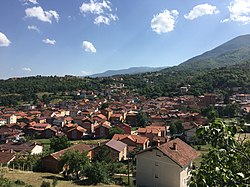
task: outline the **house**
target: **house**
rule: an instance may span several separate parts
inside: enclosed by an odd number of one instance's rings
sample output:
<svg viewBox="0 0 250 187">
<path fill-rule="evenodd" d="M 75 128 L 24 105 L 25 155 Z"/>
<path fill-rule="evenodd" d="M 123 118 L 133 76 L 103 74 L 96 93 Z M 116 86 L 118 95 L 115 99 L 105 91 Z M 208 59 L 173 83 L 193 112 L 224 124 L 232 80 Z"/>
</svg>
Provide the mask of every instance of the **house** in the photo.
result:
<svg viewBox="0 0 250 187">
<path fill-rule="evenodd" d="M 18 123 L 11 124 L 7 124 L 6 126 L 12 129 L 24 130 L 27 126 L 27 124 L 23 122 L 16 122 Z"/>
<path fill-rule="evenodd" d="M 101 147 L 103 146 L 108 148 L 110 152 L 110 156 L 113 161 L 120 161 L 127 160 L 127 146 L 125 143 L 113 139 L 109 141 L 104 144 L 99 146 L 94 149 L 94 155 L 99 153 L 97 152 L 99 152 Z"/>
<path fill-rule="evenodd" d="M 4 126 L 0 128 L 0 142 L 3 142 L 10 139 L 19 139 L 20 135 L 24 134 L 22 132 L 22 131 L 10 128 L 6 127 L 8 126 Z"/>
<path fill-rule="evenodd" d="M 0 165 L 9 165 L 9 163 L 15 159 L 15 153 L 11 150 L 9 151 L 0 151 Z"/>
<path fill-rule="evenodd" d="M 0 126 L 6 125 L 7 123 L 7 119 L 3 118 L 0 118 Z"/>
<path fill-rule="evenodd" d="M 86 129 L 88 134 L 92 134 L 94 131 L 94 121 L 91 119 L 87 117 L 84 117 L 84 118 L 80 124 L 78 124 L 82 127 Z"/>
<path fill-rule="evenodd" d="M 123 119 L 123 114 L 121 113 L 113 113 L 110 118 L 110 121 L 112 124 L 122 122 L 124 118 Z"/>
<path fill-rule="evenodd" d="M 105 116 L 106 116 L 107 120 L 109 121 L 112 114 L 113 114 L 113 110 L 109 108 L 106 108 L 102 110 L 101 109 L 101 113 Z"/>
<path fill-rule="evenodd" d="M 83 152 L 87 152 L 87 155 L 91 161 L 92 157 L 93 159 L 93 150 L 94 146 L 85 144 L 78 144 L 76 145 L 75 145 L 65 149 L 59 151 L 51 154 L 47 156 L 42 158 L 42 167 L 43 171 L 51 172 L 54 173 L 58 173 L 60 172 L 59 163 L 60 157 L 63 156 L 64 153 L 68 151 L 78 151 L 82 153 Z"/>
<path fill-rule="evenodd" d="M 144 150 L 138 153 L 136 157 L 137 162 L 136 163 L 136 186 L 151 187 L 187 187 L 187 183 L 190 178 L 190 170 L 192 166 L 192 161 L 199 156 L 199 153 L 190 146 L 181 140 L 177 138 L 164 144 Z"/>
<path fill-rule="evenodd" d="M 151 125 L 153 126 L 147 126 L 144 128 L 139 128 L 137 131 L 138 135 L 143 136 L 149 138 L 150 143 L 152 143 L 155 136 L 156 137 L 165 137 L 166 135 L 168 126 L 155 126 Z"/>
<path fill-rule="evenodd" d="M 126 134 L 131 134 L 131 126 L 125 123 L 119 123 L 115 125 L 117 127 L 122 130 L 123 130 L 123 133 Z"/>
<path fill-rule="evenodd" d="M 31 143 L 25 142 L 26 143 L 20 142 L 8 142 L 4 144 L 1 144 L 0 147 L 0 151 L 9 151 L 13 150 L 15 153 L 28 154 L 32 154 L 30 155 L 37 154 L 41 154 L 43 151 L 43 146 L 38 144 L 35 142 Z"/>
<path fill-rule="evenodd" d="M 75 140 L 79 140 L 83 138 L 84 136 L 88 135 L 87 132 L 88 131 L 84 128 L 80 126 L 75 126 L 75 127 L 67 131 L 67 135 L 68 139 Z"/>
<path fill-rule="evenodd" d="M 142 150 L 146 149 L 147 147 L 148 149 L 149 144 L 149 140 L 148 138 L 137 135 L 120 134 L 115 134 L 112 138 L 112 139 L 123 142 L 123 143 L 127 144 L 128 148 L 128 152 L 133 151 L 138 148 Z"/>
<path fill-rule="evenodd" d="M 196 131 L 200 126 L 197 124 L 196 123 L 184 122 L 183 125 L 183 132 L 185 140 L 190 143 L 195 143 L 193 142 L 197 141 L 196 135 Z"/>
<path fill-rule="evenodd" d="M 7 124 L 10 124 L 18 122 L 17 121 L 16 115 L 7 113 L 2 115 L 1 114 L 1 118 L 3 118 L 7 120 Z"/>
<path fill-rule="evenodd" d="M 47 128 L 41 133 L 41 137 L 44 138 L 50 138 L 54 137 L 58 134 L 59 130 L 57 126 L 53 126 L 49 128 Z"/>
<path fill-rule="evenodd" d="M 101 124 L 98 124 L 98 125 L 94 127 L 94 134 L 95 138 L 107 138 L 109 135 L 109 130 L 111 127 L 109 122 L 105 122 Z"/>
<path fill-rule="evenodd" d="M 136 126 L 137 122 L 138 124 L 138 118 L 137 120 L 138 116 L 137 115 L 139 114 L 135 113 L 127 113 L 126 118 L 126 123 L 127 123 L 132 126 Z"/>
</svg>

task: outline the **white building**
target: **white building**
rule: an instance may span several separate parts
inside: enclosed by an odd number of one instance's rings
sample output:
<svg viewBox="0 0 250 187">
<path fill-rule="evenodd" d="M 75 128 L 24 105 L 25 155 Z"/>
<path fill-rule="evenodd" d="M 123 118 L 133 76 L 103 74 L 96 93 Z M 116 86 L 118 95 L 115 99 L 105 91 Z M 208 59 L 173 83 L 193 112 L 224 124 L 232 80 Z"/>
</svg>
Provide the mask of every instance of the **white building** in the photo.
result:
<svg viewBox="0 0 250 187">
<path fill-rule="evenodd" d="M 173 140 L 161 145 L 147 149 L 142 151 L 137 154 L 136 173 L 136 181 L 137 187 L 186 187 L 187 183 L 190 178 L 190 170 L 192 165 L 192 161 L 199 156 L 199 153 L 190 146 L 181 140 L 177 138 L 177 139 Z"/>
</svg>

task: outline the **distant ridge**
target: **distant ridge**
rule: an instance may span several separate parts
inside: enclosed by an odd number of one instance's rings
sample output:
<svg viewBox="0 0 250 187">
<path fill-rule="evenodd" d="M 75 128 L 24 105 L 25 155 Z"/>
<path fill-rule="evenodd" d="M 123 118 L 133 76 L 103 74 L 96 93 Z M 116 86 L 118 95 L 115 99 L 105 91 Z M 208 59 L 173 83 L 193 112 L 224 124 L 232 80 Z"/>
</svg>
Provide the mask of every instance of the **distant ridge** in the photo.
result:
<svg viewBox="0 0 250 187">
<path fill-rule="evenodd" d="M 215 48 L 202 54 L 192 58 L 184 62 L 177 66 L 180 69 L 198 69 L 211 68 L 215 68 L 238 64 L 239 63 L 246 61 L 250 59 L 250 34 L 245 35 L 239 36 Z"/>
<path fill-rule="evenodd" d="M 143 73 L 150 72 L 154 72 L 159 71 L 166 68 L 167 67 L 130 67 L 132 68 L 117 70 L 109 70 L 102 73 L 95 74 L 88 76 L 93 78 L 100 77 L 107 77 L 116 75 L 133 74 Z"/>
</svg>

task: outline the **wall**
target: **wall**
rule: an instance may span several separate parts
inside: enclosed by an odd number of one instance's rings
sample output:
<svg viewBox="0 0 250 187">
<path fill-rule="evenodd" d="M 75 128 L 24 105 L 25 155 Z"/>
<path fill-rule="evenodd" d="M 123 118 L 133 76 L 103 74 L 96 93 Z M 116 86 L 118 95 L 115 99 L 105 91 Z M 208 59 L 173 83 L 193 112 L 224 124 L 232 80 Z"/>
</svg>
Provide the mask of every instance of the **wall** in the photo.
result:
<svg viewBox="0 0 250 187">
<path fill-rule="evenodd" d="M 137 161 L 136 165 L 137 167 L 136 176 L 136 180 L 137 186 L 152 187 L 184 187 L 181 177 L 185 177 L 185 168 L 184 170 L 178 165 L 170 159 L 164 155 L 159 150 L 153 149 L 152 151 L 148 151 L 137 155 Z"/>
</svg>

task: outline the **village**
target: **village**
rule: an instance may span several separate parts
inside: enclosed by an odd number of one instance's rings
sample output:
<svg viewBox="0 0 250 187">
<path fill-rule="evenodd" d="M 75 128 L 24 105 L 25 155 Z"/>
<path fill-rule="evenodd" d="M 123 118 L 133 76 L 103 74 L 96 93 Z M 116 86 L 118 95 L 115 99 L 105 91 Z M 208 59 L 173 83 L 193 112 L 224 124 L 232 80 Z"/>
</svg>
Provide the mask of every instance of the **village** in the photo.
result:
<svg viewBox="0 0 250 187">
<path fill-rule="evenodd" d="M 168 181 L 169 186 L 186 186 L 191 176 L 191 169 L 195 166 L 194 161 L 202 158 L 199 149 L 204 143 L 196 135 L 197 129 L 208 126 L 212 119 L 218 117 L 237 125 L 242 124 L 242 120 L 250 111 L 250 94 L 240 94 L 237 88 L 225 104 L 225 99 L 220 94 L 208 93 L 197 97 L 188 94 L 188 87 L 180 88 L 181 96 L 175 97 L 162 97 L 150 99 L 134 94 L 130 94 L 124 85 L 111 85 L 105 90 L 99 91 L 95 90 L 91 91 L 79 90 L 69 93 L 73 96 L 77 96 L 78 100 L 61 101 L 57 103 L 40 103 L 36 105 L 26 104 L 13 108 L 0 107 L 0 166 L 15 169 L 32 171 L 34 166 L 27 164 L 16 164 L 15 160 L 21 157 L 26 157 L 30 155 L 41 155 L 39 171 L 53 173 L 62 173 L 62 168 L 59 161 L 66 152 L 73 151 L 85 152 L 90 162 L 99 155 L 102 155 L 103 147 L 108 151 L 107 157 L 114 162 L 122 162 L 126 168 L 120 173 L 131 178 L 127 181 L 129 185 L 144 186 L 160 186 Z M 52 152 L 44 142 L 48 142 L 52 139 L 59 139 L 63 137 L 71 142 L 69 147 Z M 205 114 L 206 109 L 213 108 L 216 112 L 230 105 L 232 114 L 221 116 L 214 115 L 210 110 Z M 244 120 L 243 125 L 246 133 L 250 127 Z"/>
</svg>

